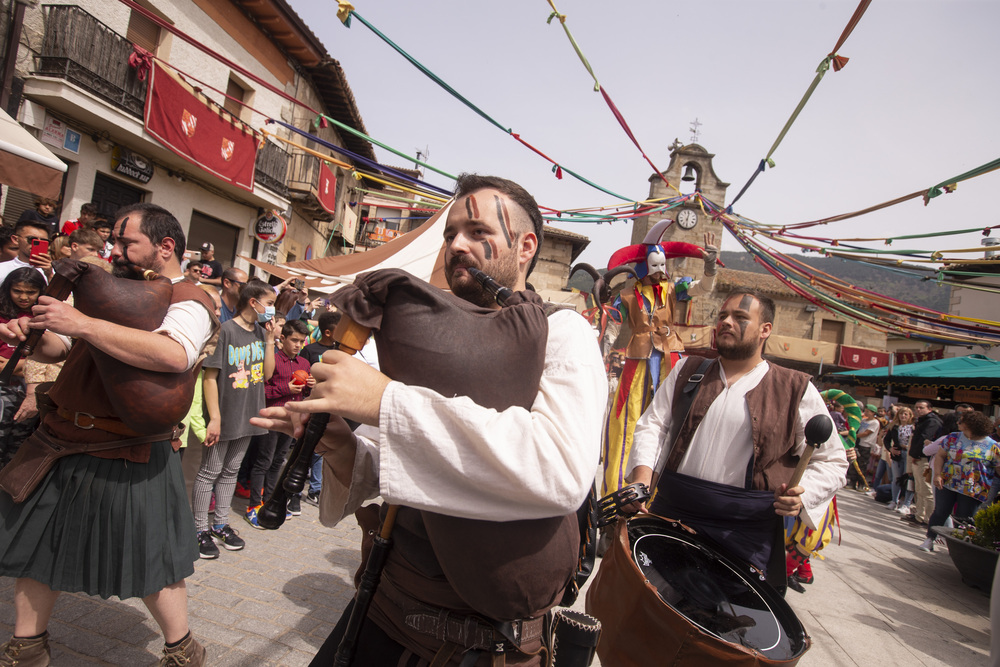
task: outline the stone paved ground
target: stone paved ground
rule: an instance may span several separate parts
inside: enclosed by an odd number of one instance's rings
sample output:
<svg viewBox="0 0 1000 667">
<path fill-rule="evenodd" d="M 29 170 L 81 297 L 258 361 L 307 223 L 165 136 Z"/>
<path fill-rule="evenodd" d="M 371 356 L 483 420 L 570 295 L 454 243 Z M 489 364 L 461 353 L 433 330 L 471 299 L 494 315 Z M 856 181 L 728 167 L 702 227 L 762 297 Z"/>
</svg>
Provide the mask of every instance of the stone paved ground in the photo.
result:
<svg viewBox="0 0 1000 667">
<path fill-rule="evenodd" d="M 813 647 L 799 663 L 804 667 L 825 667 L 829 665 L 985 665 L 989 647 L 988 597 L 962 584 L 946 552 L 925 554 L 916 550 L 921 532 L 902 523 L 894 515 L 864 496 L 845 490 L 839 494 L 844 543 L 827 548 L 828 558 L 814 566 L 817 579 L 804 596 L 790 591 L 788 599 L 813 639 Z M 234 523 L 249 544 L 242 552 L 224 552 L 217 561 L 199 561 L 189 583 L 191 629 L 208 647 L 211 665 L 305 666 L 339 617 L 351 594 L 350 580 L 359 561 L 359 530 L 351 524 L 328 530 L 318 523 L 318 509 L 304 504 L 302 517 L 291 518 L 279 532 L 253 530 L 239 518 Z M 50 627 L 56 667 L 95 665 L 142 666 L 156 664 L 163 643 L 154 624 L 138 601 L 101 600 L 68 593 L 60 598 Z M 5 637 L 13 630 L 12 579 L 0 577 L 0 631 Z"/>
</svg>

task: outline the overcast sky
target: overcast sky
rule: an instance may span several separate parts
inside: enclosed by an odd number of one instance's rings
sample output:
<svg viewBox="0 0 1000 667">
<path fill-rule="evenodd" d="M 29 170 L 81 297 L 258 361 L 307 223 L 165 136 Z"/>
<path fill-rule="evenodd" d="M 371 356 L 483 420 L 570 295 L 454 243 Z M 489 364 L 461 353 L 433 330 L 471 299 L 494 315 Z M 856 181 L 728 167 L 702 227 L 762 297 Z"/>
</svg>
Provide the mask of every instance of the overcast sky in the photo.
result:
<svg viewBox="0 0 1000 667">
<path fill-rule="evenodd" d="M 1000 73 L 1000 1 L 875 0 L 840 52 L 851 60 L 841 72 L 829 71 L 773 157 L 777 166 L 761 175 L 735 208 L 742 215 L 765 223 L 790 224 L 856 210 L 930 186 L 1000 157 Z M 556 4 L 597 75 L 654 163 L 665 171 L 673 138 L 689 143 L 691 120 L 701 121 L 699 143 L 716 156 L 713 166 L 733 199 L 763 158 L 852 15 L 857 1 L 635 1 L 557 0 Z M 358 13 L 485 112 L 560 163 L 611 190 L 638 200 L 648 197 L 651 169 L 614 119 L 556 20 L 546 25 L 551 9 L 545 0 L 474 2 L 467 0 L 355 0 Z M 546 207 L 569 208 L 617 204 L 615 199 L 568 176 L 557 181 L 546 162 L 443 91 L 357 20 L 348 30 L 336 18 L 333 0 L 290 0 L 293 6 L 344 68 L 370 136 L 410 154 L 429 149 L 430 163 L 452 173 L 470 171 L 500 175 L 520 182 Z M 873 214 L 816 229 L 816 235 L 839 238 L 896 235 L 1000 224 L 990 193 L 1000 191 L 1000 171 L 964 183 L 925 208 L 919 199 Z M 564 227 L 592 238 L 581 259 L 603 267 L 614 250 L 630 242 L 629 224 L 573 224 Z M 979 246 L 981 233 L 919 242 L 896 242 L 892 246 L 936 249 Z M 380 162 L 405 167 L 405 160 L 376 147 Z M 450 188 L 452 183 L 430 171 L 426 180 Z M 735 239 L 726 238 L 723 249 L 738 249 Z"/>
</svg>

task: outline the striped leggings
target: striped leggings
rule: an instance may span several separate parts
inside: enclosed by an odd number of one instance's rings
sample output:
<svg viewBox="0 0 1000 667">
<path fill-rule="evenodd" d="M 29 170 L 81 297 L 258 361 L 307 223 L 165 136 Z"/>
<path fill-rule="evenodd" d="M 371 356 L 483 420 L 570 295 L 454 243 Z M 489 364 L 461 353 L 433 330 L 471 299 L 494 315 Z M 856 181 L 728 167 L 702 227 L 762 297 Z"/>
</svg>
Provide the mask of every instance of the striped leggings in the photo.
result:
<svg viewBox="0 0 1000 667">
<path fill-rule="evenodd" d="M 210 525 L 208 516 L 212 493 L 214 488 L 216 499 L 213 525 L 224 525 L 228 523 L 228 514 L 235 490 L 237 475 L 252 436 L 247 436 L 231 440 L 221 440 L 214 445 L 204 449 L 202 462 L 192 488 L 192 504 L 196 530 L 200 533 L 209 529 Z"/>
</svg>

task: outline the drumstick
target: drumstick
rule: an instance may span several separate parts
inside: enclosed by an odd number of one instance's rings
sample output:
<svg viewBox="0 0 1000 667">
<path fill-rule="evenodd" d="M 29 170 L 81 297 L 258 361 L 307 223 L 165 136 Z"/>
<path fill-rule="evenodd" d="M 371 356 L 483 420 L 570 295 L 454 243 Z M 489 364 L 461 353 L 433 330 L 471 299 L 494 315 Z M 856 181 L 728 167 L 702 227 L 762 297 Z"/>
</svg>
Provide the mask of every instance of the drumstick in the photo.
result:
<svg viewBox="0 0 1000 667">
<path fill-rule="evenodd" d="M 814 415 L 806 425 L 804 431 L 806 442 L 806 447 L 800 458 L 787 487 L 788 489 L 798 486 L 814 451 L 831 436 L 833 425 L 832 419 L 827 415 Z"/>
</svg>

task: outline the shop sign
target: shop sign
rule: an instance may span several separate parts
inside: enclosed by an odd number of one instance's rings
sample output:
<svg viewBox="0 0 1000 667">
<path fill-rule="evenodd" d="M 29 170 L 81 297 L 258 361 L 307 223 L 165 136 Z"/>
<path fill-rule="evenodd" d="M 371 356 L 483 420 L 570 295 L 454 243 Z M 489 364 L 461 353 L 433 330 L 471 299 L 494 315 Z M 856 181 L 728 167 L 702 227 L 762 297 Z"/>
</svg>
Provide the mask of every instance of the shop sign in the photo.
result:
<svg viewBox="0 0 1000 667">
<path fill-rule="evenodd" d="M 390 241 L 398 237 L 401 233 L 397 230 L 384 228 L 376 228 L 368 233 L 368 238 L 372 241 L 383 243 Z"/>
<path fill-rule="evenodd" d="M 287 224 L 284 218 L 275 210 L 269 210 L 255 220 L 253 228 L 253 236 L 264 243 L 275 244 L 279 243 L 285 236 L 287 232 Z"/>
<path fill-rule="evenodd" d="M 260 259 L 269 264 L 276 265 L 278 261 L 278 246 L 275 244 L 266 244 L 260 254 Z"/>
<path fill-rule="evenodd" d="M 979 391 L 963 389 L 955 389 L 953 395 L 953 401 L 958 402 L 962 402 L 981 405 L 988 405 L 992 403 L 992 396 L 990 391 Z"/>
<path fill-rule="evenodd" d="M 111 166 L 113 171 L 117 173 L 139 181 L 144 184 L 150 181 L 154 172 L 153 164 L 144 157 L 122 146 L 116 145 L 113 149 L 111 155 Z"/>
<path fill-rule="evenodd" d="M 47 116 L 40 137 L 42 142 L 61 148 L 65 144 L 67 128 L 66 124 L 58 119 Z"/>
<path fill-rule="evenodd" d="M 932 400 L 937 398 L 938 388 L 937 386 L 932 386 L 928 387 L 911 387 L 907 389 L 906 394 L 909 397 L 920 399 Z"/>
</svg>

